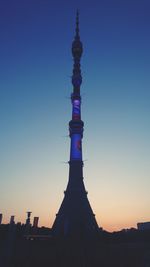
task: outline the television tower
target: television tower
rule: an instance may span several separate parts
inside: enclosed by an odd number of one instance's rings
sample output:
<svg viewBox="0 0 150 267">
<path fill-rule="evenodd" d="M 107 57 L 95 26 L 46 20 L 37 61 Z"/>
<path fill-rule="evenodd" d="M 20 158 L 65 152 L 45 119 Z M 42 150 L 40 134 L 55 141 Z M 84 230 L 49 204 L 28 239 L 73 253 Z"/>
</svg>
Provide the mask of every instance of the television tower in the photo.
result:
<svg viewBox="0 0 150 267">
<path fill-rule="evenodd" d="M 80 60 L 82 55 L 83 49 L 82 44 L 80 40 L 79 29 L 79 15 L 77 10 L 76 21 L 76 27 L 74 40 L 72 44 L 72 48 L 73 62 L 74 60 L 72 79 L 73 91 L 71 95 L 72 111 L 72 118 L 69 124 L 69 133 L 71 141 L 70 151 L 69 170 L 69 179 L 67 187 L 64 193 L 64 198 L 59 210 L 53 225 L 52 229 L 54 236 L 87 236 L 92 235 L 98 231 L 98 226 L 94 215 L 87 197 L 87 192 L 84 185 L 83 178 L 83 169 L 82 150 L 82 146 L 83 130 L 84 124 L 81 118 L 81 101 L 80 88 L 82 81 L 81 71 L 80 66 Z"/>
</svg>

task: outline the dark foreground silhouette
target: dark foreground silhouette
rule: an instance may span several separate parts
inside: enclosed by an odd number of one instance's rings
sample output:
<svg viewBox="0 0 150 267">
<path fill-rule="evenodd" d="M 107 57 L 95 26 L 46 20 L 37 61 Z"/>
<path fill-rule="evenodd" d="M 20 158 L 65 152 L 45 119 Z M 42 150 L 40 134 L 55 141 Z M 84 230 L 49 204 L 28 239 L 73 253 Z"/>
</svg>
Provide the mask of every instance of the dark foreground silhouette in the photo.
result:
<svg viewBox="0 0 150 267">
<path fill-rule="evenodd" d="M 30 228 L 30 231 L 23 226 L 9 225 L 2 225 L 0 228 L 0 267 L 150 267 L 150 231 L 140 231 L 133 229 L 126 231 L 122 231 L 114 233 L 110 233 L 102 231 L 93 238 L 88 238 L 81 236 L 75 236 L 71 238 L 55 238 L 51 236 L 50 228 L 38 228 L 36 229 Z"/>
</svg>

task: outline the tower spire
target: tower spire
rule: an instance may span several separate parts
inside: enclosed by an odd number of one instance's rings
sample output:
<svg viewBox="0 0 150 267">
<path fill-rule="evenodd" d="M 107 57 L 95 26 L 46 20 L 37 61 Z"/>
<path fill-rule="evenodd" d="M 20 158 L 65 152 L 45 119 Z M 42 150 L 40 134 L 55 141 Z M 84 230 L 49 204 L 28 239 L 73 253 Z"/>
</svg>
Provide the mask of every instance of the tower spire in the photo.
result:
<svg viewBox="0 0 150 267">
<path fill-rule="evenodd" d="M 80 38 L 79 35 L 79 12 L 77 8 L 76 19 L 76 34 L 75 38 L 78 39 L 76 38 Z"/>
<path fill-rule="evenodd" d="M 80 60 L 83 52 L 83 48 L 82 43 L 80 40 L 79 29 L 79 13 L 77 9 L 76 20 L 76 24 L 75 35 L 74 40 L 72 44 L 72 52 L 74 63 L 73 68 L 72 81 L 73 89 L 74 93 L 79 94 L 80 94 L 80 87 L 82 82 L 82 78 L 80 66 Z"/>
<path fill-rule="evenodd" d="M 80 66 L 80 60 L 82 55 L 83 49 L 79 34 L 79 14 L 77 10 L 76 19 L 76 24 L 75 35 L 74 40 L 72 44 L 72 52 L 74 64 L 73 65 L 72 83 L 73 87 L 73 91 L 71 95 L 72 111 L 72 118 L 69 123 L 69 134 L 71 142 L 70 149 L 69 172 L 69 179 L 66 191 L 64 193 L 65 195 L 62 203 L 53 225 L 53 231 L 54 235 L 63 235 L 75 236 L 80 235 L 84 236 L 91 235 L 98 230 L 98 226 L 94 215 L 87 197 L 87 192 L 86 192 L 83 180 L 83 171 L 82 150 L 82 146 L 83 130 L 84 124 L 81 118 L 81 103 L 80 88 L 82 81 L 81 71 Z"/>
</svg>

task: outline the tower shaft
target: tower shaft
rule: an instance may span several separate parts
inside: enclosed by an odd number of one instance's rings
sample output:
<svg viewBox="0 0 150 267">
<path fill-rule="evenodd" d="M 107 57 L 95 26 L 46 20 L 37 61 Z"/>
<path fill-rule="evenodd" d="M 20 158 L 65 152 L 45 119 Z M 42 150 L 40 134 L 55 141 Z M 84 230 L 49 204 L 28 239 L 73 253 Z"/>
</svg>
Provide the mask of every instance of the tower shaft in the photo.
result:
<svg viewBox="0 0 150 267">
<path fill-rule="evenodd" d="M 82 55 L 83 49 L 79 34 L 79 16 L 77 11 L 76 22 L 76 31 L 74 40 L 72 44 L 72 53 L 74 62 L 73 69 L 72 79 L 73 91 L 71 95 L 72 111 L 72 118 L 69 124 L 69 133 L 71 141 L 70 149 L 69 172 L 69 179 L 62 204 L 61 205 L 53 225 L 53 231 L 54 235 L 59 236 L 72 236 L 83 235 L 85 236 L 94 234 L 98 230 L 98 226 L 94 215 L 88 200 L 83 180 L 83 169 L 82 150 L 82 146 L 83 130 L 84 124 L 81 118 L 81 101 L 80 88 L 82 81 L 81 71 L 80 66 L 80 60 Z"/>
</svg>

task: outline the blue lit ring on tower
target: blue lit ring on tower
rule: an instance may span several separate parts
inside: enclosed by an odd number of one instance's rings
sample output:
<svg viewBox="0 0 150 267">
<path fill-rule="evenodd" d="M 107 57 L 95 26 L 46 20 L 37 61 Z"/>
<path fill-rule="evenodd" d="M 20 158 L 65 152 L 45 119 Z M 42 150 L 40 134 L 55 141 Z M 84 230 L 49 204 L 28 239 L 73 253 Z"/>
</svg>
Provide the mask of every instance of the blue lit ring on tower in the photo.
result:
<svg viewBox="0 0 150 267">
<path fill-rule="evenodd" d="M 81 98 L 79 94 L 73 94 L 71 95 L 72 105 L 72 119 L 75 120 L 79 120 L 77 121 L 81 120 L 81 108 L 80 110 L 81 102 Z"/>
<path fill-rule="evenodd" d="M 81 97 L 79 93 L 72 93 L 71 96 L 72 104 L 74 100 L 79 100 L 81 104 Z"/>
<path fill-rule="evenodd" d="M 69 123 L 69 130 L 71 141 L 70 157 L 70 161 L 82 161 L 82 142 L 83 132 L 83 128 L 84 124 L 82 120 L 71 120 Z"/>
<path fill-rule="evenodd" d="M 85 123 L 81 120 L 79 121 L 71 120 L 69 123 L 69 128 L 70 138 L 73 134 L 77 134 L 76 133 L 81 135 L 81 139 L 83 136 L 83 132 L 84 128 L 83 130 L 84 124 Z"/>
</svg>

